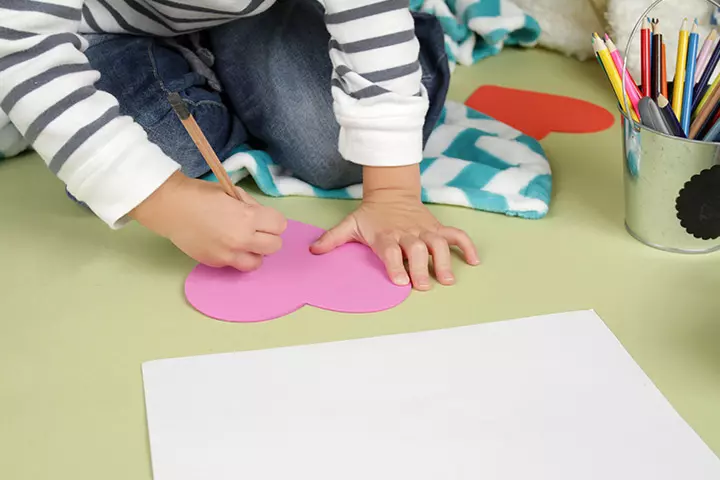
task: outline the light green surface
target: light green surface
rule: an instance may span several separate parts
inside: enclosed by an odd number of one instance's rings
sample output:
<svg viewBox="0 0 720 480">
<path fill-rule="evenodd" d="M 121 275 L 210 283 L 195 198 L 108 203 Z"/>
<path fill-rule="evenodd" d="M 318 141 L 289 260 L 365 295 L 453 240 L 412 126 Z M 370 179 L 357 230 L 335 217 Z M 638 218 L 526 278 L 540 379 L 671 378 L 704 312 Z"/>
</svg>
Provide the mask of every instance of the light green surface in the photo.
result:
<svg viewBox="0 0 720 480">
<path fill-rule="evenodd" d="M 478 243 L 485 264 L 477 269 L 457 267 L 458 286 L 413 294 L 407 302 L 392 311 L 366 316 L 343 315 L 307 308 L 279 320 L 255 325 L 226 324 L 205 318 L 186 305 L 182 294 L 183 280 L 194 264 L 171 246 L 135 225 L 115 233 L 65 198 L 62 186 L 35 157 L 0 161 L 0 465 L 0 478 L 16 480 L 63 479 L 143 480 L 151 478 L 140 364 L 153 359 L 309 343 L 456 326 L 593 307 L 660 389 L 717 454 L 720 447 L 720 255 L 689 257 L 655 251 L 632 240 L 623 229 L 620 136 L 618 124 L 610 130 L 596 135 L 552 135 L 543 142 L 554 169 L 554 195 L 549 217 L 536 222 L 450 207 L 432 207 L 444 222 L 465 228 Z M 615 110 L 613 99 L 595 63 L 582 64 L 544 52 L 508 51 L 471 69 L 458 69 L 453 88 L 454 99 L 463 100 L 480 84 L 496 84 L 576 96 Z M 263 199 L 290 217 L 328 227 L 353 208 L 352 202 L 311 199 Z"/>
</svg>

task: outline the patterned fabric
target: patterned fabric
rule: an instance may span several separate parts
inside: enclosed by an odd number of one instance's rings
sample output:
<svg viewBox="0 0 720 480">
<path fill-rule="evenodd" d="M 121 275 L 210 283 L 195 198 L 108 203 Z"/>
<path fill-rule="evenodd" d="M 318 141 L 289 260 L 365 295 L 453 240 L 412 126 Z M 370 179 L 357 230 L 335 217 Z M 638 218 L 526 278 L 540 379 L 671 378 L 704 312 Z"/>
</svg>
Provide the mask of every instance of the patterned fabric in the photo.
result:
<svg viewBox="0 0 720 480">
<path fill-rule="evenodd" d="M 549 164 L 538 141 L 506 125 L 455 102 L 448 102 L 438 124 L 429 139 L 424 152 L 424 160 L 420 163 L 423 201 L 427 202 L 461 206 L 526 218 L 535 219 L 544 217 L 548 210 L 551 193 L 551 173 Z M 234 182 L 250 175 L 264 193 L 271 196 L 303 196 L 342 199 L 357 199 L 362 197 L 362 185 L 354 185 L 344 189 L 332 190 L 319 189 L 293 177 L 291 173 L 274 164 L 266 152 L 242 148 L 223 163 Z M 214 175 L 210 174 L 205 178 L 216 181 Z"/>
<path fill-rule="evenodd" d="M 411 9 L 425 12 L 435 15 L 441 23 L 445 32 L 446 47 L 452 69 L 457 63 L 464 65 L 471 65 L 482 59 L 499 53 L 505 45 L 512 46 L 535 46 L 542 30 L 536 20 L 527 15 L 510 0 L 410 0 Z"/>
</svg>

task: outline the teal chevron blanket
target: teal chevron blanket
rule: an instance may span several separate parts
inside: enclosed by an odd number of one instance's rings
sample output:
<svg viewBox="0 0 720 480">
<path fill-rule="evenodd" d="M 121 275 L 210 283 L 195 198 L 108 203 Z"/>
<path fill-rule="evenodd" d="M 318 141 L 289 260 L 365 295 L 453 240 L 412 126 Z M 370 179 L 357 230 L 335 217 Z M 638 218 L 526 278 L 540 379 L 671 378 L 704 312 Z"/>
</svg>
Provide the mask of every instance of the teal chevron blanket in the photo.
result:
<svg viewBox="0 0 720 480">
<path fill-rule="evenodd" d="M 424 202 L 454 205 L 534 219 L 541 218 L 548 212 L 551 190 L 551 177 L 549 164 L 539 143 L 535 140 L 508 126 L 458 103 L 448 102 L 438 123 L 427 143 L 421 165 L 422 196 Z M 270 156 L 263 151 L 241 148 L 223 163 L 233 181 L 238 182 L 249 174 L 264 193 L 271 196 L 305 196 L 342 199 L 358 199 L 362 197 L 362 184 L 335 190 L 322 190 L 305 183 L 272 162 Z M 214 175 L 209 174 L 207 180 L 217 181 Z"/>
<path fill-rule="evenodd" d="M 504 46 L 534 46 L 539 38 L 540 32 L 539 24 L 531 17 L 527 15 L 511 1 L 507 0 L 410 0 L 410 6 L 412 10 L 434 14 L 440 22 L 445 33 L 445 41 L 451 68 L 456 64 L 471 65 L 482 59 L 499 53 Z"/>
</svg>

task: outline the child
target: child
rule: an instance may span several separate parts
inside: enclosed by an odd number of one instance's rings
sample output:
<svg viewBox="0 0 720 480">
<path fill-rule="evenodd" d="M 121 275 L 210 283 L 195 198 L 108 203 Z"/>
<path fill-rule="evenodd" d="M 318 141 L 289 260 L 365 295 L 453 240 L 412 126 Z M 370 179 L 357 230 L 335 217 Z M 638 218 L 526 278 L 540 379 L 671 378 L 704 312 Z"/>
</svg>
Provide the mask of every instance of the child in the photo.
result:
<svg viewBox="0 0 720 480">
<path fill-rule="evenodd" d="M 224 194 L 217 184 L 196 180 L 209 169 L 167 102 L 169 92 L 179 92 L 221 159 L 227 158 L 234 147 L 246 142 L 262 145 L 276 162 L 309 184 L 328 189 L 363 182 L 363 200 L 359 208 L 312 246 L 313 253 L 322 254 L 352 240 L 368 244 L 385 264 L 390 278 L 399 285 L 411 282 L 417 289 L 430 289 L 429 258 L 440 283 L 453 284 L 449 246 L 459 246 L 469 264 L 479 263 L 473 244 L 463 231 L 441 225 L 420 201 L 420 166 L 423 146 L 443 107 L 449 76 L 441 29 L 434 17 L 410 13 L 407 0 L 325 0 L 323 5 L 311 0 L 194 0 L 0 0 L 0 108 L 76 197 L 114 228 L 132 219 L 163 236 L 196 260 L 214 266 L 231 266 L 245 271 L 260 267 L 262 257 L 280 249 L 285 220 L 279 212 L 262 206 L 241 190 L 242 203 Z M 409 277 L 402 261 L 407 258 Z"/>
</svg>

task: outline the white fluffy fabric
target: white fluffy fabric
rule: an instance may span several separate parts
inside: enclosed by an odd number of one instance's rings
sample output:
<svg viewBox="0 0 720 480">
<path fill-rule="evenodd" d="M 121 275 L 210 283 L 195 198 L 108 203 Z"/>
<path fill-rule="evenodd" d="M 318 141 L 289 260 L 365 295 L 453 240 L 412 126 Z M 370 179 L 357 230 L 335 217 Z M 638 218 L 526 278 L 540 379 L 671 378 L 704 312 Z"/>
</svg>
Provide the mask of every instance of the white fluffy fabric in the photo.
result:
<svg viewBox="0 0 720 480">
<path fill-rule="evenodd" d="M 674 75 L 678 41 L 678 33 L 684 18 L 688 18 L 690 23 L 696 17 L 700 25 L 700 48 L 711 28 L 709 24 L 713 6 L 708 0 L 665 0 L 652 10 L 649 16 L 660 19 L 660 25 L 667 51 L 667 69 L 670 80 Z M 647 8 L 654 3 L 654 0 L 608 0 L 606 16 L 613 39 L 620 50 L 624 50 L 629 41 L 633 30 Z M 635 77 L 636 81 L 640 81 L 639 77 L 640 63 L 640 39 L 639 30 L 632 39 L 633 43 L 627 60 L 630 71 Z"/>
<path fill-rule="evenodd" d="M 575 57 L 581 60 L 585 60 L 593 56 L 590 35 L 595 31 L 600 31 L 604 29 L 593 6 L 593 2 L 599 0 L 513 0 L 516 4 L 528 14 L 534 17 L 540 25 L 542 30 L 539 45 L 549 49 L 556 50 Z"/>
<path fill-rule="evenodd" d="M 559 51 L 582 60 L 592 58 L 593 54 L 590 37 L 593 32 L 610 33 L 619 49 L 624 51 L 629 41 L 633 30 L 647 8 L 651 6 L 655 0 L 514 0 L 517 5 L 535 18 L 543 30 L 539 43 L 543 47 Z M 678 34 L 683 18 L 687 17 L 691 21 L 696 17 L 700 24 L 701 45 L 711 28 L 709 24 L 713 6 L 708 0 L 665 0 L 652 10 L 650 17 L 660 18 L 660 24 L 667 47 L 667 64 L 668 74 L 671 80 L 675 70 Z M 639 82 L 640 42 L 639 31 L 634 37 L 628 60 L 628 67 Z"/>
</svg>

